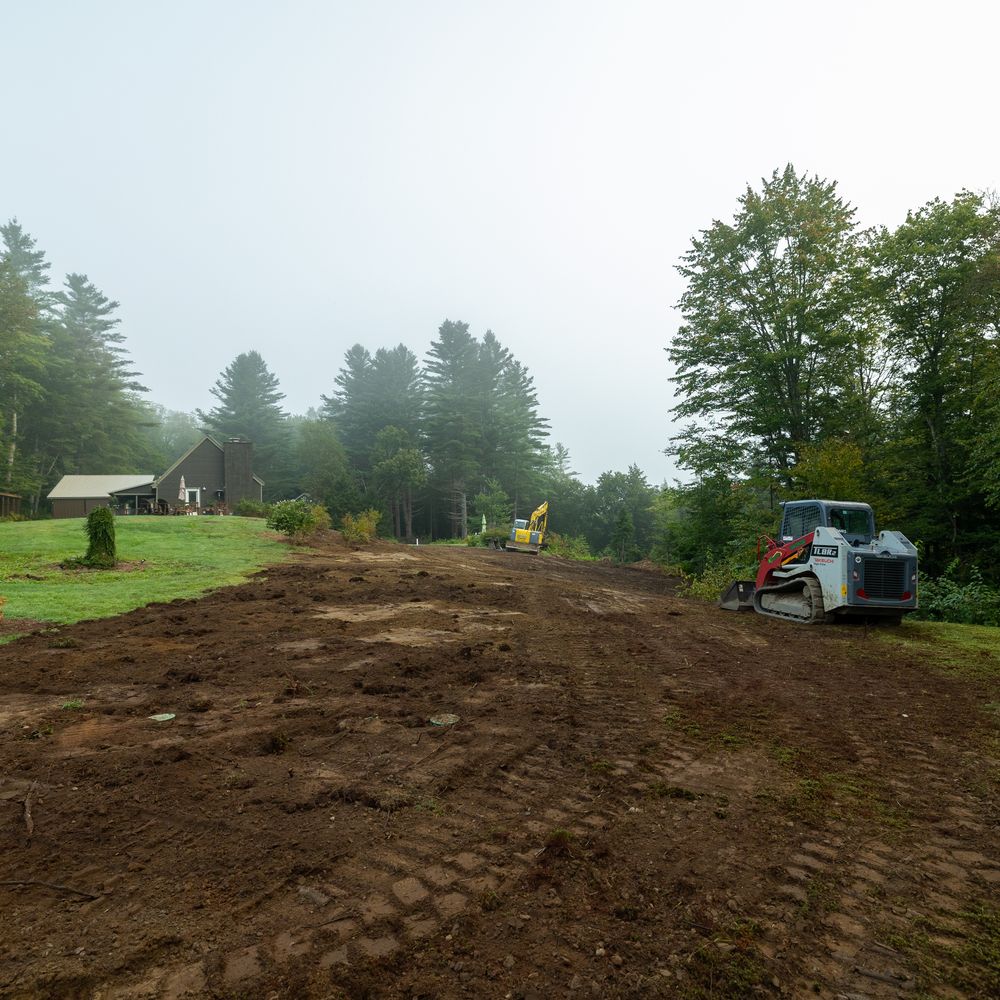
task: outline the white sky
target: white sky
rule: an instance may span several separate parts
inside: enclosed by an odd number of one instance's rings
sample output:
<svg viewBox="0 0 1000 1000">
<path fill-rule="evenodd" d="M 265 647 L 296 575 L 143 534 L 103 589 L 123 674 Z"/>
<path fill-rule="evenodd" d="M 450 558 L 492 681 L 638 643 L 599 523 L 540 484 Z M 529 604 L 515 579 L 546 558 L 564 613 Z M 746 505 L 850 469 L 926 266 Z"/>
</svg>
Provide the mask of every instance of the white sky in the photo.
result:
<svg viewBox="0 0 1000 1000">
<path fill-rule="evenodd" d="M 0 0 L 0 44 L 5 90 L 0 138 L 0 219 L 16 216 L 50 257 L 54 276 L 80 270 L 121 305 L 122 330 L 154 401 L 185 410 L 212 405 L 209 388 L 234 355 L 255 347 L 280 379 L 289 410 L 300 413 L 330 392 L 347 347 L 406 344 L 422 358 L 444 318 L 465 320 L 477 336 L 490 327 L 535 376 L 542 410 L 585 481 L 636 462 L 655 484 L 675 474 L 665 455 L 673 401 L 664 348 L 676 330 L 681 283 L 673 268 L 696 231 L 732 214 L 743 188 L 786 163 L 836 181 L 865 224 L 895 224 L 931 197 L 1000 187 L 996 60 L 1000 6 L 990 2 L 655 2 L 644 0 L 532 2 L 247 2 L 61 2 Z"/>
</svg>

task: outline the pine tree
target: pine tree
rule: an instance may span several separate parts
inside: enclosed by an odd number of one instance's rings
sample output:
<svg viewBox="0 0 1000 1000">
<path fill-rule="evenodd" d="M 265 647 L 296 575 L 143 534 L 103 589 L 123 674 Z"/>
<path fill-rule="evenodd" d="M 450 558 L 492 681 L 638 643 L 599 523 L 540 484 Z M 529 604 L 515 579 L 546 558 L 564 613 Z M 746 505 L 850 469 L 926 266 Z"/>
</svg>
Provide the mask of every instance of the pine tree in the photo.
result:
<svg viewBox="0 0 1000 1000">
<path fill-rule="evenodd" d="M 50 349 L 40 381 L 45 397 L 32 401 L 25 411 L 26 437 L 35 489 L 33 504 L 37 507 L 39 496 L 64 473 L 135 472 L 136 456 L 144 453 L 143 426 L 150 418 L 140 394 L 145 391 L 132 367 L 115 314 L 119 304 L 109 299 L 82 274 L 69 274 L 62 289 L 51 296 L 52 308 L 44 325 Z"/>
<path fill-rule="evenodd" d="M 288 487 L 292 475 L 287 417 L 280 404 L 285 395 L 280 391 L 278 378 L 270 371 L 261 355 L 255 349 L 237 356 L 225 369 L 210 391 L 219 402 L 210 412 L 197 411 L 199 418 L 210 431 L 220 438 L 242 438 L 253 443 L 255 471 L 264 479 L 269 497 L 280 496 Z"/>
<path fill-rule="evenodd" d="M 433 472 L 433 483 L 437 491 L 447 499 L 451 536 L 464 538 L 467 534 L 468 485 L 480 475 L 483 425 L 478 342 L 468 333 L 468 324 L 446 320 L 439 329 L 438 338 L 431 346 L 426 366 L 427 393 L 424 426 L 428 452 Z"/>
<path fill-rule="evenodd" d="M 42 320 L 50 299 L 45 291 L 49 266 L 42 251 L 37 250 L 34 239 L 25 233 L 15 218 L 0 228 L 3 249 L 0 255 L 0 398 L 5 412 L 0 413 L 0 436 L 5 464 L 2 480 L 8 489 L 22 488 L 23 474 L 16 469 L 18 445 L 25 432 L 23 421 L 19 422 L 24 406 L 31 401 L 40 399 L 44 392 L 40 380 L 47 358 L 48 344 L 44 336 Z"/>
<path fill-rule="evenodd" d="M 395 427 L 407 434 L 414 443 L 418 440 L 422 405 L 422 376 L 416 356 L 402 344 L 392 349 L 380 348 L 372 355 L 358 343 L 346 352 L 344 365 L 335 380 L 336 390 L 329 396 L 324 396 L 323 416 L 332 420 L 358 477 L 362 492 L 367 491 L 375 461 L 374 456 L 378 434 L 387 427 Z"/>
</svg>

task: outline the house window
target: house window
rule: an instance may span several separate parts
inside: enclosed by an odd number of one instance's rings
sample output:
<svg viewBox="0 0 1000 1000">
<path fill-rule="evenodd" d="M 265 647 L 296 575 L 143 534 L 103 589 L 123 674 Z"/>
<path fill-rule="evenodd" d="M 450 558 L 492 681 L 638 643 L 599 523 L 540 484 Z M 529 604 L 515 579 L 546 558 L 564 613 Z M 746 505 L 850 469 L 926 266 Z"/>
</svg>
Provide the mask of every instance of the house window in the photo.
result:
<svg viewBox="0 0 1000 1000">
<path fill-rule="evenodd" d="M 193 489 L 187 489 L 187 504 L 195 506 L 200 506 L 200 488 L 195 488 Z"/>
</svg>

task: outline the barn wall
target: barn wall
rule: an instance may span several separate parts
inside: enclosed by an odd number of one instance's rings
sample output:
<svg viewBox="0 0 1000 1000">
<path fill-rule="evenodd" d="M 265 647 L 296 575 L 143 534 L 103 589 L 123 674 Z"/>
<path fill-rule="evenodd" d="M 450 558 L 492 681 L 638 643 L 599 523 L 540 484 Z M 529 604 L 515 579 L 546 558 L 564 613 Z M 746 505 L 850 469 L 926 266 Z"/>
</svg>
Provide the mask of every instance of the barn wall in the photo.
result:
<svg viewBox="0 0 1000 1000">
<path fill-rule="evenodd" d="M 181 476 L 185 478 L 185 485 L 187 489 L 200 488 L 203 507 L 215 500 L 215 491 L 224 489 L 224 466 L 222 449 L 206 438 L 174 469 L 158 482 L 156 490 L 157 499 L 165 502 L 172 506 L 177 506 L 180 502 L 178 498 Z"/>
<path fill-rule="evenodd" d="M 107 496 L 102 497 L 61 499 L 55 499 L 51 500 L 53 518 L 65 518 L 84 517 L 91 511 L 100 507 L 107 507 L 111 505 L 111 499 Z"/>
</svg>

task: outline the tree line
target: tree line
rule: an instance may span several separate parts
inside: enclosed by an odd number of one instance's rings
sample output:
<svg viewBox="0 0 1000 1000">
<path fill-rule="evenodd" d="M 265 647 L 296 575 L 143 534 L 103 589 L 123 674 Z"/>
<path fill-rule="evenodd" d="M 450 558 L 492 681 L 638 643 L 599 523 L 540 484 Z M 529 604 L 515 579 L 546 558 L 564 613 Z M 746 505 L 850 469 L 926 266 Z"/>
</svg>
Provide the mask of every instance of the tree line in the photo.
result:
<svg viewBox="0 0 1000 1000">
<path fill-rule="evenodd" d="M 353 345 L 317 406 L 302 416 L 285 412 L 280 382 L 257 350 L 240 353 L 209 388 L 216 405 L 189 415 L 151 402 L 130 360 L 113 302 L 83 274 L 67 274 L 61 289 L 51 288 L 45 255 L 15 219 L 0 228 L 0 489 L 22 495 L 29 515 L 45 515 L 45 496 L 63 474 L 161 473 L 205 432 L 221 438 L 238 436 L 254 442 L 256 471 L 265 482 L 267 500 L 307 495 L 327 507 L 334 519 L 370 508 L 383 512 L 383 530 L 399 538 L 461 538 L 482 525 L 501 530 L 548 498 L 557 514 L 558 531 L 577 538 L 578 553 L 614 548 L 626 558 L 637 557 L 651 547 L 655 490 L 637 468 L 603 474 L 595 485 L 584 485 L 570 468 L 567 449 L 551 444 L 530 371 L 489 329 L 477 338 L 465 322 L 443 321 L 423 363 L 404 343 L 371 351 Z"/>
<path fill-rule="evenodd" d="M 691 480 L 664 491 L 658 502 L 660 556 L 699 572 L 714 561 L 747 563 L 756 533 L 773 525 L 779 499 L 810 496 L 871 502 L 882 526 L 897 528 L 919 543 L 925 571 L 1000 578 L 1000 208 L 995 199 L 963 190 L 949 201 L 934 199 L 913 210 L 898 227 L 862 228 L 834 182 L 796 172 L 791 165 L 743 192 L 732 221 L 717 221 L 694 238 L 678 269 L 687 283 L 679 305 L 684 321 L 667 349 L 679 398 L 674 413 L 689 421 L 670 445 Z"/>
<path fill-rule="evenodd" d="M 548 498 L 553 528 L 575 554 L 607 554 L 626 562 L 648 557 L 694 574 L 746 571 L 758 533 L 775 529 L 781 499 L 810 496 L 871 502 L 881 525 L 899 528 L 920 545 L 925 573 L 1000 580 L 1000 209 L 994 199 L 967 191 L 915 208 L 898 227 L 863 228 L 833 182 L 787 167 L 745 190 L 730 221 L 716 221 L 694 237 L 680 264 L 682 324 L 667 348 L 683 428 L 668 446 L 687 477 L 674 485 L 654 486 L 637 467 L 603 473 L 593 485 L 581 482 L 563 445 L 551 443 L 530 372 L 489 329 L 477 338 L 463 322 L 445 320 L 422 362 L 407 346 L 351 347 L 317 406 L 302 416 L 286 413 L 279 381 L 256 350 L 239 354 L 211 387 L 215 407 L 189 415 L 151 403 L 129 359 L 112 302 L 82 274 L 68 274 L 60 289 L 50 287 L 45 256 L 15 220 L 0 229 L 0 488 L 25 495 L 30 513 L 44 513 L 44 495 L 65 472 L 161 472 L 204 432 L 253 440 L 256 466 L 271 500 L 309 494 L 335 518 L 373 508 L 383 512 L 383 530 L 399 538 L 460 538 L 483 524 L 499 529 Z"/>
</svg>

